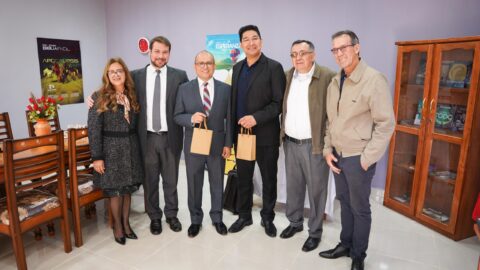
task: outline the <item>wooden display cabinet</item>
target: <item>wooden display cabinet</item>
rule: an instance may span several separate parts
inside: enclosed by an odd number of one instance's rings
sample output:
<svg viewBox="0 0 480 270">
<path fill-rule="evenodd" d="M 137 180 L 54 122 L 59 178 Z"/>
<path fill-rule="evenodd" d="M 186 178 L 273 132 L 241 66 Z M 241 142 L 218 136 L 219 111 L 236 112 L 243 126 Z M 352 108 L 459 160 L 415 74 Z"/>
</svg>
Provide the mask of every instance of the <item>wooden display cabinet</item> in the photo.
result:
<svg viewBox="0 0 480 270">
<path fill-rule="evenodd" d="M 479 101 L 480 53 L 480 36 L 448 39 L 395 42 L 398 47 L 394 105 L 397 124 L 390 146 L 384 205 L 414 219 L 431 228 L 455 240 L 459 240 L 474 235 L 471 216 L 477 196 L 480 191 L 480 105 Z"/>
</svg>

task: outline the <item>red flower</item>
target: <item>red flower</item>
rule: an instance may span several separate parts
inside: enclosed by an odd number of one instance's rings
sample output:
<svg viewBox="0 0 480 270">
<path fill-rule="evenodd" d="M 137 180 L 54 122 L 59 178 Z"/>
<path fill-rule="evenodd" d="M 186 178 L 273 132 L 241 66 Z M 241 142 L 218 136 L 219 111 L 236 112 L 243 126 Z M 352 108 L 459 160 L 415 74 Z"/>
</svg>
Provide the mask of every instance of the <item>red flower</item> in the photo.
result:
<svg viewBox="0 0 480 270">
<path fill-rule="evenodd" d="M 35 101 L 33 98 L 29 98 L 29 102 L 32 103 L 36 102 Z"/>
<path fill-rule="evenodd" d="M 28 104 L 27 109 L 30 111 L 34 110 L 33 109 L 30 104 L 29 106 Z"/>
<path fill-rule="evenodd" d="M 34 104 L 34 109 L 37 110 L 39 109 L 39 107 L 37 103 Z"/>
</svg>

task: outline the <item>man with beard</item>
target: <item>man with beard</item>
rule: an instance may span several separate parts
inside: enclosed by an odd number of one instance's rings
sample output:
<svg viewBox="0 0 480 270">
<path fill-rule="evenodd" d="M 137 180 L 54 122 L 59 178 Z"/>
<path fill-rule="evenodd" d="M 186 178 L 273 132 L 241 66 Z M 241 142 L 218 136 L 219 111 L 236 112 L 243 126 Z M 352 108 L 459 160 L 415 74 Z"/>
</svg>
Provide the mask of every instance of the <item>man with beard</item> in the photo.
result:
<svg viewBox="0 0 480 270">
<path fill-rule="evenodd" d="M 157 36 L 150 41 L 150 64 L 143 68 L 132 71 L 132 75 L 141 110 L 138 128 L 138 132 L 145 169 L 145 178 L 144 185 L 146 210 L 151 220 L 150 229 L 152 234 L 157 235 L 162 232 L 161 219 L 163 214 L 159 204 L 159 178 L 161 174 L 165 205 L 164 210 L 166 221 L 174 232 L 181 232 L 182 226 L 177 217 L 178 207 L 178 201 L 177 188 L 179 165 L 182 147 L 183 130 L 181 126 L 175 124 L 173 118 L 175 102 L 179 85 L 188 81 L 186 71 L 167 66 L 171 49 L 171 42 L 163 36 Z"/>
</svg>

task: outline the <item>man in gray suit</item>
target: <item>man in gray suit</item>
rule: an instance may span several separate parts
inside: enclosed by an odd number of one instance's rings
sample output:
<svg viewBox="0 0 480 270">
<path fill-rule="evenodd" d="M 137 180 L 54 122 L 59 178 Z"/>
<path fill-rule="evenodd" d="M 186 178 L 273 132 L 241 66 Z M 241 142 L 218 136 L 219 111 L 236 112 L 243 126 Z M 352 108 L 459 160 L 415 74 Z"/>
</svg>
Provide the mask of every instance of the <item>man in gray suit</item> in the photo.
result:
<svg viewBox="0 0 480 270">
<path fill-rule="evenodd" d="M 225 158 L 229 157 L 232 144 L 231 114 L 230 109 L 231 95 L 230 86 L 213 78 L 215 67 L 214 55 L 207 51 L 200 51 L 195 58 L 195 70 L 198 77 L 190 82 L 181 85 L 178 91 L 175 108 L 174 117 L 175 122 L 185 128 L 184 151 L 187 175 L 188 195 L 188 204 L 192 223 L 188 230 L 188 237 L 195 237 L 199 232 L 203 220 L 202 201 L 202 194 L 205 164 L 207 164 L 210 187 L 211 206 L 210 217 L 218 233 L 222 235 L 227 234 L 227 229 L 222 219 L 223 173 L 224 175 Z M 201 124 L 205 119 L 209 130 L 213 130 L 210 152 L 208 156 L 190 152 L 194 124 Z"/>
<path fill-rule="evenodd" d="M 152 234 L 156 235 L 162 233 L 161 219 L 163 214 L 159 204 L 159 175 L 163 180 L 163 189 L 165 204 L 164 210 L 167 222 L 172 230 L 176 232 L 181 231 L 181 224 L 177 217 L 178 205 L 177 185 L 179 164 L 182 147 L 183 129 L 173 122 L 174 106 L 179 85 L 188 81 L 186 71 L 167 66 L 170 54 L 171 44 L 168 39 L 162 36 L 157 36 L 150 41 L 150 64 L 143 68 L 132 71 L 132 77 L 134 81 L 138 99 L 141 108 L 138 128 L 138 132 L 145 169 L 145 180 L 144 185 L 146 210 L 151 220 L 150 229 Z"/>
</svg>

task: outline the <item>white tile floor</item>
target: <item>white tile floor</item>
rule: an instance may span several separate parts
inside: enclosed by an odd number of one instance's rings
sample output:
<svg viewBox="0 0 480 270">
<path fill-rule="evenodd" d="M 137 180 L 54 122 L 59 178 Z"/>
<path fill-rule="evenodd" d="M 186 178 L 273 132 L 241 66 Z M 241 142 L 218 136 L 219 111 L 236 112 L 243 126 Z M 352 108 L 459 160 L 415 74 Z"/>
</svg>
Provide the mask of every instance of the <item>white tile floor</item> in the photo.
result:
<svg viewBox="0 0 480 270">
<path fill-rule="evenodd" d="M 69 254 L 63 253 L 63 246 L 59 232 L 53 239 L 47 236 L 41 241 L 34 241 L 32 232 L 24 235 L 28 269 L 178 269 L 182 270 L 195 269 L 223 270 L 246 269 L 252 270 L 259 269 L 299 270 L 304 269 L 350 269 L 350 259 L 344 258 L 333 260 L 322 259 L 318 255 L 319 251 L 331 248 L 337 244 L 340 230 L 339 208 L 336 204 L 334 220 L 324 222 L 324 233 L 319 248 L 309 253 L 302 252 L 301 247 L 308 236 L 306 230 L 289 239 L 273 238 L 267 237 L 260 225 L 259 208 L 260 198 L 256 197 L 253 213 L 254 223 L 239 233 L 222 236 L 217 234 L 208 217 L 209 204 L 208 183 L 204 184 L 204 205 L 205 219 L 199 235 L 195 239 L 188 238 L 186 231 L 190 223 L 187 205 L 185 168 L 182 162 L 180 169 L 179 192 L 180 207 L 179 216 L 184 229 L 178 233 L 172 232 L 163 220 L 163 232 L 157 236 L 150 235 L 149 226 L 149 218 L 143 212 L 143 193 L 134 194 L 131 224 L 140 240 L 128 240 L 126 246 L 121 246 L 113 241 L 112 231 L 107 227 L 102 203 L 97 203 L 97 217 L 83 222 L 84 245 L 80 248 L 73 247 L 73 251 Z M 365 269 L 450 269 L 454 270 L 475 269 L 480 251 L 480 242 L 474 237 L 458 242 L 453 241 L 383 206 L 382 202 L 383 198 L 376 192 L 372 192 L 373 223 Z M 0 270 L 17 269 L 10 239 L 0 235 Z M 275 221 L 279 234 L 289 223 L 283 213 L 278 213 Z M 237 217 L 224 210 L 224 220 L 227 226 L 233 223 Z"/>
</svg>

